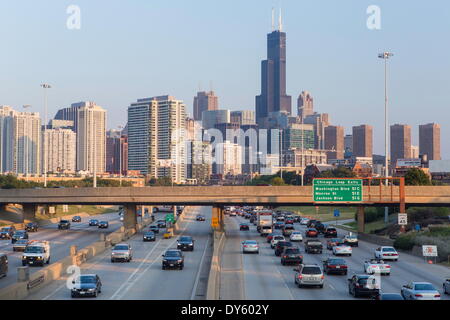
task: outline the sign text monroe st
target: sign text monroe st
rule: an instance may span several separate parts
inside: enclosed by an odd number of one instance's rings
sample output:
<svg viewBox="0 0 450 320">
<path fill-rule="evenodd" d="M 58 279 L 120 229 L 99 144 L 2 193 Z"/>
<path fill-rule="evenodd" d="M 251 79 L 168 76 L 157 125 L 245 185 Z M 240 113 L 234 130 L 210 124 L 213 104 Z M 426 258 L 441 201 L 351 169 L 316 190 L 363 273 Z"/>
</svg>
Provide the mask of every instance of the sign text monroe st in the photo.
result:
<svg viewBox="0 0 450 320">
<path fill-rule="evenodd" d="M 363 202 L 363 179 L 313 179 L 313 201 L 318 202 Z"/>
</svg>

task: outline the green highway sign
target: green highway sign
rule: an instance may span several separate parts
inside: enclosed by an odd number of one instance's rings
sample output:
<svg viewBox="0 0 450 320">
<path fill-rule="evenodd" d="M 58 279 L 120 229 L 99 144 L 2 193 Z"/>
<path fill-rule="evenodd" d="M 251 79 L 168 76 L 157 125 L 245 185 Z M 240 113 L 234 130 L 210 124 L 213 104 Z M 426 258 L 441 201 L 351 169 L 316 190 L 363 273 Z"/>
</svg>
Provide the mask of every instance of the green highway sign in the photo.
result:
<svg viewBox="0 0 450 320">
<path fill-rule="evenodd" d="M 166 223 L 167 222 L 172 222 L 172 224 L 175 220 L 174 218 L 174 214 L 167 214 L 165 218 Z"/>
<path fill-rule="evenodd" d="M 363 202 L 363 183 L 362 179 L 313 179 L 313 202 Z"/>
</svg>

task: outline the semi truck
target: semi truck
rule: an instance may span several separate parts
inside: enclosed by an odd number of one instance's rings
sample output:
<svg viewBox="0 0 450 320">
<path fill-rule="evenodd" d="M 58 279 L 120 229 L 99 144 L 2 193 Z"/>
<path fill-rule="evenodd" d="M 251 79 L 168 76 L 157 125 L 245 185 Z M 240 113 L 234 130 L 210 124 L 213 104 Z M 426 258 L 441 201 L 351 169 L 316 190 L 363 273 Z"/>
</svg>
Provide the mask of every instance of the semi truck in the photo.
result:
<svg viewBox="0 0 450 320">
<path fill-rule="evenodd" d="M 260 233 L 261 236 L 266 236 L 271 233 L 272 233 L 273 219 L 272 212 L 269 210 L 261 210 L 257 212 L 257 229 Z"/>
</svg>

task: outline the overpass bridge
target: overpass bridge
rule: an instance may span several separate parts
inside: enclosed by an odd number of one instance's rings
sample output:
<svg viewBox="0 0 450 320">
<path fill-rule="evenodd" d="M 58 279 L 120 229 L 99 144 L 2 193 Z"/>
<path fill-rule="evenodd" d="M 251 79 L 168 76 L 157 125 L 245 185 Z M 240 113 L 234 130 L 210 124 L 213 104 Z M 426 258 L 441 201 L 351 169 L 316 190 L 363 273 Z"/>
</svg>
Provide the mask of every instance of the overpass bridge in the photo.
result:
<svg viewBox="0 0 450 320">
<path fill-rule="evenodd" d="M 365 206 L 400 206 L 400 210 L 404 211 L 408 206 L 450 206 L 450 186 L 405 186 L 403 192 L 399 186 L 385 186 L 381 185 L 376 187 L 363 186 L 363 202 L 314 202 L 312 186 L 189 186 L 157 187 L 71 188 L 21 189 L 0 189 L 0 204 L 22 204 L 24 209 L 24 220 L 33 220 L 37 207 L 44 205 L 70 204 L 83 205 L 95 204 L 100 205 L 123 205 L 125 209 L 124 226 L 135 224 L 137 205 L 174 205 L 213 206 L 213 220 L 222 225 L 223 219 L 223 207 L 229 205 L 297 206 L 356 206 L 360 208 L 359 213 L 363 218 Z"/>
</svg>

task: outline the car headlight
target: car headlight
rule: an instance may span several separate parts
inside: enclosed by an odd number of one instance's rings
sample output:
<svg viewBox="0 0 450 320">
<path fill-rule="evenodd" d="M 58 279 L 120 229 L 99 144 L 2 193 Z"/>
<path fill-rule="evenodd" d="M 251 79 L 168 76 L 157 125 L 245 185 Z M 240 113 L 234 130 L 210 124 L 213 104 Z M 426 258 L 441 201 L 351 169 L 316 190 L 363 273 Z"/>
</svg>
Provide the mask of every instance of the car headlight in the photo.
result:
<svg viewBox="0 0 450 320">
<path fill-rule="evenodd" d="M 181 259 L 176 262 L 180 263 L 182 262 L 182 261 Z"/>
<path fill-rule="evenodd" d="M 113 252 L 112 251 L 112 255 L 115 255 L 117 253 Z"/>
<path fill-rule="evenodd" d="M 95 288 L 92 288 L 88 289 L 89 292 L 91 292 L 95 291 Z"/>
<path fill-rule="evenodd" d="M 43 259 L 43 257 L 39 256 L 36 258 L 39 260 Z"/>
</svg>

